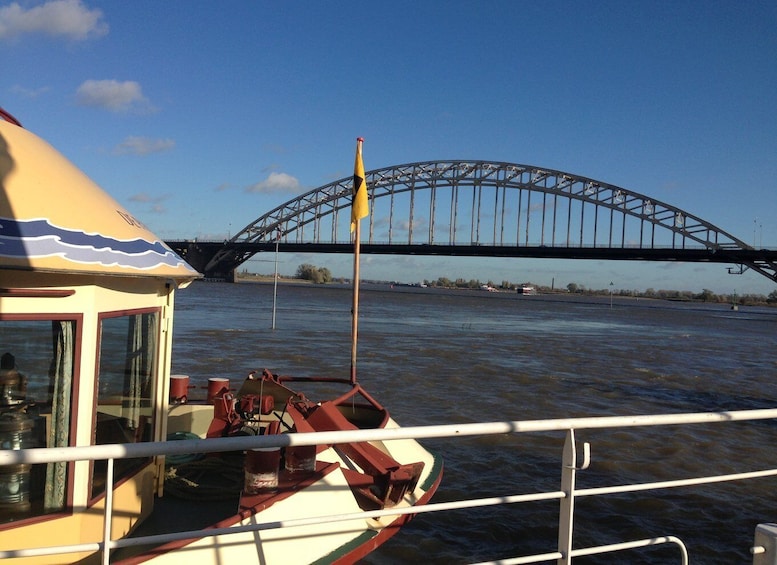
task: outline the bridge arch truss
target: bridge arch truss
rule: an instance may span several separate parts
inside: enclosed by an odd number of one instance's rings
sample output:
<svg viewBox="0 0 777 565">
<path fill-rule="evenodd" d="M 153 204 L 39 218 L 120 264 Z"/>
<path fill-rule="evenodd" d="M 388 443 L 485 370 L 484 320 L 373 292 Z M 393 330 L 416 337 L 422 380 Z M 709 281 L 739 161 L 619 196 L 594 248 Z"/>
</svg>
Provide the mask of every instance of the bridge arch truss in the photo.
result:
<svg viewBox="0 0 777 565">
<path fill-rule="evenodd" d="M 418 162 L 368 171 L 366 177 L 370 206 L 370 216 L 362 221 L 363 243 L 411 246 L 456 246 L 570 248 L 706 250 L 710 252 L 752 250 L 746 243 L 712 224 L 682 209 L 627 189 L 582 176 L 535 166 L 489 161 L 446 160 Z M 303 194 L 262 215 L 235 235 L 209 262 L 208 269 L 224 261 L 237 266 L 256 252 L 249 244 L 268 243 L 278 238 L 285 243 L 344 243 L 350 240 L 350 209 L 352 197 L 352 177 L 346 177 Z M 746 265 L 777 282 L 774 262 L 755 260 Z"/>
</svg>

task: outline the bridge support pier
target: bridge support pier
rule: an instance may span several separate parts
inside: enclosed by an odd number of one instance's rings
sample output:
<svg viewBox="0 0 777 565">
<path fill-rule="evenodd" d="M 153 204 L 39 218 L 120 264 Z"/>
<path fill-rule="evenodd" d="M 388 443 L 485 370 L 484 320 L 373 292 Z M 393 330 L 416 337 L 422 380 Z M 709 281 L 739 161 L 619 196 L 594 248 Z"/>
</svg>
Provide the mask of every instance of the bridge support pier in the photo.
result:
<svg viewBox="0 0 777 565">
<path fill-rule="evenodd" d="M 207 266 L 218 250 L 223 248 L 225 244 L 219 243 L 215 244 L 211 242 L 199 242 L 193 240 L 191 241 L 177 242 L 171 246 L 168 241 L 168 245 L 194 268 L 208 279 L 221 280 L 233 283 L 237 281 L 236 272 L 236 268 L 232 267 L 226 267 L 222 264 L 217 270 L 206 270 Z"/>
</svg>

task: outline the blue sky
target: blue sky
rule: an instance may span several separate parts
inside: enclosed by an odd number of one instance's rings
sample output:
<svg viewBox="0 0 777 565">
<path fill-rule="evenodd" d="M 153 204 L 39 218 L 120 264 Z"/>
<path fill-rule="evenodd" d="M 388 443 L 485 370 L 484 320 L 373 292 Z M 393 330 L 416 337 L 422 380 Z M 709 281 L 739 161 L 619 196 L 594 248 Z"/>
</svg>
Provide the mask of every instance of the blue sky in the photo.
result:
<svg viewBox="0 0 777 565">
<path fill-rule="evenodd" d="M 54 145 L 163 238 L 224 238 L 296 195 L 351 174 L 356 136 L 363 136 L 366 170 L 423 160 L 476 159 L 514 162 L 556 169 L 614 184 L 685 209 L 747 242 L 777 248 L 777 5 L 774 1 L 644 2 L 395 1 L 379 2 L 34 1 L 0 2 L 0 104 L 27 127 Z M 572 281 L 593 288 L 661 288 L 769 294 L 776 286 L 759 274 L 727 275 L 725 265 L 363 256 L 362 276 L 411 282 L 440 276 L 533 282 L 563 286 Z M 283 255 L 280 271 L 291 275 L 300 263 L 312 262 L 348 277 L 349 257 Z M 246 264 L 253 271 L 272 272 L 264 258 Z"/>
</svg>

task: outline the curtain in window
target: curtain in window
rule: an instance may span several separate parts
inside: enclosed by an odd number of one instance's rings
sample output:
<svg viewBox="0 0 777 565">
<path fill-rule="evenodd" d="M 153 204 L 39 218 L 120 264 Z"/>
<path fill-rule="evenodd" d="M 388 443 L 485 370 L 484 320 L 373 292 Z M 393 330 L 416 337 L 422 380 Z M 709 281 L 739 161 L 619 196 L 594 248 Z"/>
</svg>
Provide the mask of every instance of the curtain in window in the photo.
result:
<svg viewBox="0 0 777 565">
<path fill-rule="evenodd" d="M 52 414 L 48 442 L 48 447 L 66 447 L 69 442 L 72 384 L 74 365 L 74 321 L 52 321 L 53 350 L 54 354 L 49 372 L 50 384 L 50 389 L 52 393 Z M 63 508 L 65 503 L 67 463 L 63 462 L 47 463 L 44 497 L 44 510 L 49 511 L 55 511 Z"/>
<path fill-rule="evenodd" d="M 156 337 L 157 327 L 155 314 L 139 314 L 130 317 L 127 340 L 127 358 L 125 370 L 125 386 L 126 396 L 123 402 L 123 414 L 127 421 L 130 429 L 137 430 L 140 425 L 141 417 L 141 407 L 150 405 L 151 393 L 153 382 L 153 366 L 156 349 Z"/>
</svg>

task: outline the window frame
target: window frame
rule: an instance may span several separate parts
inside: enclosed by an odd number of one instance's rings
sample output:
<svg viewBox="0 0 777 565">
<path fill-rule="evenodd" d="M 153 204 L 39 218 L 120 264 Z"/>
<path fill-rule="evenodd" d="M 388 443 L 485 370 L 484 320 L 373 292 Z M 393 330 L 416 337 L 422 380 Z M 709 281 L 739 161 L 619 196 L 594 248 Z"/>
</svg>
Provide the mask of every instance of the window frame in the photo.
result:
<svg viewBox="0 0 777 565">
<path fill-rule="evenodd" d="M 73 345 L 73 370 L 70 394 L 70 417 L 67 447 L 75 446 L 80 412 L 78 403 L 75 399 L 79 398 L 81 379 L 81 366 L 84 324 L 84 315 L 80 313 L 46 312 L 16 312 L 14 313 L 0 313 L 0 323 L 5 321 L 24 322 L 70 322 L 75 323 Z M 76 463 L 71 461 L 67 463 L 64 501 L 61 509 L 28 516 L 0 524 L 0 531 L 17 528 L 21 526 L 43 522 L 73 515 L 75 484 L 75 471 Z"/>
<path fill-rule="evenodd" d="M 151 372 L 152 388 L 150 392 L 151 414 L 158 414 L 157 398 L 158 376 L 160 369 L 160 360 L 162 349 L 162 330 L 163 308 L 159 306 L 139 308 L 100 312 L 97 317 L 97 330 L 94 366 L 93 396 L 91 416 L 92 430 L 91 445 L 97 445 L 97 418 L 100 395 L 100 366 L 103 342 L 103 324 L 105 320 L 124 318 L 147 314 L 156 314 L 157 318 L 155 326 L 156 338 L 156 345 L 153 353 L 154 357 Z M 103 488 L 95 493 L 95 461 L 90 461 L 88 488 L 87 486 L 88 506 L 92 506 L 104 498 L 107 489 Z M 130 480 L 149 466 L 154 464 L 154 457 L 146 458 L 137 466 L 132 468 L 125 474 L 114 476 L 113 489 Z M 153 429 L 159 424 L 152 419 L 152 438 L 148 441 L 153 441 Z"/>
</svg>

